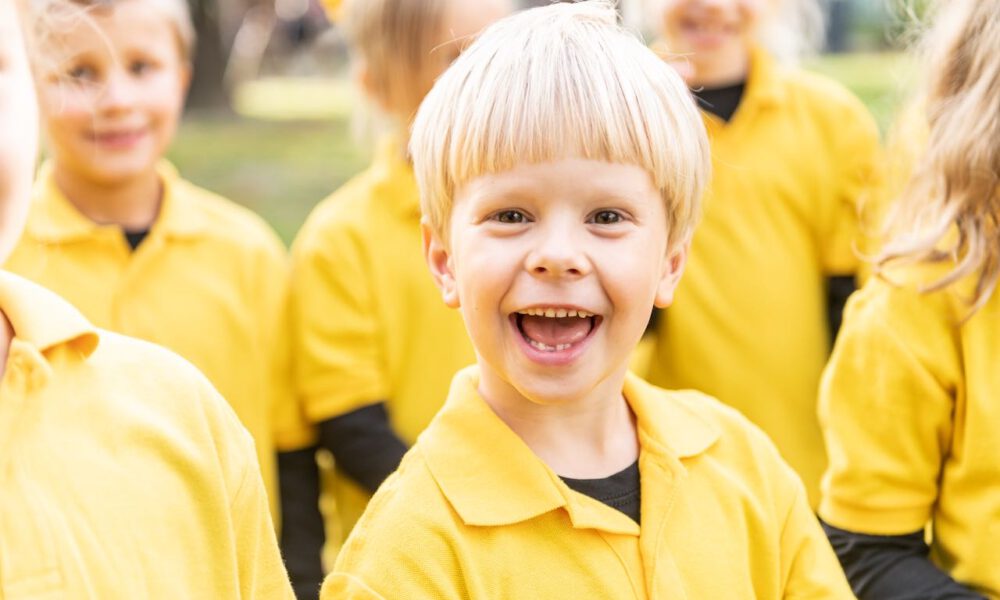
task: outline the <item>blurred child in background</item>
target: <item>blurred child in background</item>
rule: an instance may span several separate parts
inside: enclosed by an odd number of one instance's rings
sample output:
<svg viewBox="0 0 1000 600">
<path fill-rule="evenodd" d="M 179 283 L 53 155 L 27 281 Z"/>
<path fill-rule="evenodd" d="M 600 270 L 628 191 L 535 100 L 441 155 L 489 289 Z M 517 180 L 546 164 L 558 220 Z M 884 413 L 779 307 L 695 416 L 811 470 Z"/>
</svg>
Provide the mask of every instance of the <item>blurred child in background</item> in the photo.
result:
<svg viewBox="0 0 1000 600">
<path fill-rule="evenodd" d="M 874 170 L 879 139 L 875 123 L 859 100 L 838 84 L 784 63 L 802 49 L 811 15 L 819 12 L 814 0 L 662 0 L 660 13 L 665 49 L 698 98 L 710 139 L 714 173 L 705 199 L 705 216 L 693 240 L 690 260 L 673 309 L 653 318 L 650 354 L 637 363 L 653 383 L 667 387 L 700 389 L 739 409 L 767 433 L 804 480 L 814 507 L 818 500 L 818 482 L 826 462 L 815 409 L 816 390 L 845 297 L 850 293 L 859 262 L 854 250 L 859 231 L 859 200 Z"/>
<path fill-rule="evenodd" d="M 337 547 L 365 507 L 370 495 L 398 465 L 400 458 L 442 404 L 452 375 L 475 360 L 459 315 L 443 306 L 421 257 L 419 198 L 406 150 L 408 124 L 436 78 L 480 29 L 509 12 L 508 0 L 347 0 L 340 9 L 338 22 L 348 39 L 357 80 L 366 97 L 390 120 L 389 131 L 380 142 L 373 164 L 316 207 L 293 244 L 292 306 L 295 386 L 309 419 L 319 426 L 321 447 L 332 452 L 338 476 L 335 486 L 340 533 L 333 532 L 332 546 Z M 294 580 L 319 578 L 317 548 L 323 537 L 308 539 L 307 531 L 322 535 L 321 527 L 295 523 L 282 541 Z M 315 451 L 307 449 L 281 456 L 282 469 L 292 479 L 295 473 L 312 467 Z M 300 493 L 297 499 L 287 498 L 298 518 L 303 520 L 317 500 Z M 289 540 L 289 535 L 300 532 L 305 535 Z"/>
<path fill-rule="evenodd" d="M 74 307 L 50 291 L 10 273 L 0 272 L 0 535 L 0 597 L 97 599 L 132 598 L 291 598 L 291 590 L 281 562 L 252 441 L 232 410 L 197 370 L 173 354 L 156 346 L 93 327 Z M 38 136 L 38 112 L 19 17 L 26 17 L 29 42 L 40 65 L 60 57 L 50 55 L 54 42 L 83 22 L 98 27 L 98 12 L 82 14 L 77 5 L 37 0 L 38 12 L 28 15 L 11 0 L 0 0 L 0 258 L 5 259 L 15 244 L 28 211 Z"/>
<path fill-rule="evenodd" d="M 44 42 L 53 55 L 38 64 L 38 93 L 50 161 L 41 169 L 24 237 L 8 262 L 7 268 L 58 292 L 98 326 L 158 343 L 179 353 L 200 368 L 227 399 L 254 438 L 273 509 L 277 504 L 272 411 L 290 410 L 287 349 L 282 330 L 287 277 L 286 257 L 282 244 L 264 221 L 244 208 L 186 182 L 162 157 L 174 136 L 190 77 L 193 28 L 185 0 L 75 0 L 57 18 L 64 26 L 49 33 Z"/>
<path fill-rule="evenodd" d="M 917 105 L 923 108 L 926 141 L 906 188 L 889 213 L 890 240 L 876 257 L 880 272 L 848 303 L 844 325 L 823 380 L 819 409 L 831 461 L 824 480 L 820 514 L 857 595 L 863 599 L 908 598 L 1000 598 L 1000 461 L 1000 297 L 995 290 L 1000 272 L 1000 0 L 957 0 L 938 3 L 938 19 L 928 39 L 927 85 Z"/>
<path fill-rule="evenodd" d="M 698 392 L 659 390 L 626 371 L 653 306 L 668 307 L 681 274 L 709 168 L 708 143 L 697 109 L 681 78 L 636 38 L 619 28 L 611 1 L 561 4 L 526 11 L 492 25 L 435 84 L 415 119 L 411 147 L 423 210 L 426 259 L 447 305 L 460 310 L 476 352 L 477 364 L 456 374 L 446 402 L 392 476 L 379 489 L 344 546 L 322 592 L 328 599 L 727 598 L 852 598 L 847 582 L 810 508 L 802 483 L 760 431 L 734 410 Z"/>
</svg>

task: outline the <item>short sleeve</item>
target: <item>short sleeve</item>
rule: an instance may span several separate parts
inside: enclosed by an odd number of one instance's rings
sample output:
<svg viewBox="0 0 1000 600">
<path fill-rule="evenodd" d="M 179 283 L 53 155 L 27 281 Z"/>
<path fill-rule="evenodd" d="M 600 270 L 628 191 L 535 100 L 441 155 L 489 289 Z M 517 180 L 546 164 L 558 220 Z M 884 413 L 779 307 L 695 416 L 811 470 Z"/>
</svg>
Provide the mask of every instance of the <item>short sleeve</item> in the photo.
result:
<svg viewBox="0 0 1000 600">
<path fill-rule="evenodd" d="M 346 597 L 427 600 L 460 600 L 470 597 L 465 581 L 456 541 L 459 537 L 452 521 L 452 513 L 418 454 L 408 454 L 401 466 L 374 495 L 363 516 L 352 530 L 324 584 L 321 600 L 338 598 L 327 590 L 347 589 L 359 595 Z"/>
<path fill-rule="evenodd" d="M 290 582 L 279 550 L 274 527 L 270 517 L 268 499 L 255 460 L 247 470 L 243 481 L 231 506 L 240 583 L 241 597 L 267 599 L 294 598 Z"/>
<path fill-rule="evenodd" d="M 856 274 L 861 266 L 859 255 L 868 245 L 865 240 L 873 233 L 873 228 L 864 217 L 866 203 L 879 186 L 881 157 L 878 128 L 873 118 L 861 102 L 852 96 L 848 96 L 838 115 L 832 119 L 832 159 L 834 166 L 832 185 L 836 188 L 831 196 L 833 202 L 823 227 L 822 258 L 824 272 L 831 276 Z"/>
<path fill-rule="evenodd" d="M 272 430 L 275 449 L 280 452 L 299 450 L 314 445 L 316 437 L 314 429 L 305 418 L 292 386 L 289 300 L 289 260 L 281 242 L 272 234 L 254 269 L 257 277 L 255 286 L 250 297 L 258 302 L 260 306 L 257 317 L 262 339 L 261 344 L 267 357 L 269 373 L 268 382 L 268 397 L 270 402 Z"/>
<path fill-rule="evenodd" d="M 295 599 L 280 553 L 266 493 L 252 438 L 240 423 L 236 415 L 221 396 L 199 373 L 200 404 L 212 425 L 216 453 L 221 467 L 229 499 L 230 517 L 228 521 L 217 523 L 218 528 L 228 524 L 231 530 L 225 534 L 232 536 L 241 598 L 256 599 Z M 224 535 L 221 530 L 214 535 Z"/>
<path fill-rule="evenodd" d="M 829 465 L 822 484 L 823 496 L 819 513 L 826 522 L 843 530 L 879 535 L 900 535 L 922 529 L 929 519 L 938 494 L 937 485 L 943 458 L 951 441 L 954 398 L 959 360 L 955 344 L 955 327 L 942 291 L 927 296 L 909 287 L 899 287 L 874 278 L 847 305 L 844 324 L 821 383 L 819 414 L 829 456 Z"/>
<path fill-rule="evenodd" d="M 304 411 L 312 422 L 320 422 L 387 398 L 388 394 L 375 303 L 377 299 L 371 285 L 371 273 L 364 236 L 347 222 L 330 219 L 308 224 L 294 245 L 290 302 L 294 363 L 293 374 L 296 388 L 304 405 Z"/>
<path fill-rule="evenodd" d="M 782 597 L 786 599 L 850 599 L 854 598 L 842 569 L 815 515 L 811 509 L 804 487 L 795 475 L 790 470 L 788 474 L 795 488 L 790 495 L 792 499 L 781 533 L 782 573 L 784 580 Z"/>
</svg>

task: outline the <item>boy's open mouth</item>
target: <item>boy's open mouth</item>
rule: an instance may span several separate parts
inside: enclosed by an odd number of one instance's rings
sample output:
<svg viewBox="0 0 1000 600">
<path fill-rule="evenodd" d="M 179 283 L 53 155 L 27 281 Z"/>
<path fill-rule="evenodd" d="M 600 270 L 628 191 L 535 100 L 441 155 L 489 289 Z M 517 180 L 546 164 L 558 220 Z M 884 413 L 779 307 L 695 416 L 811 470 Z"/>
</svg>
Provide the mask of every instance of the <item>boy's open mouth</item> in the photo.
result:
<svg viewBox="0 0 1000 600">
<path fill-rule="evenodd" d="M 511 314 L 510 318 L 527 343 L 540 352 L 559 352 L 567 350 L 587 338 L 600 324 L 602 317 L 582 310 L 552 307 L 524 309 Z"/>
</svg>

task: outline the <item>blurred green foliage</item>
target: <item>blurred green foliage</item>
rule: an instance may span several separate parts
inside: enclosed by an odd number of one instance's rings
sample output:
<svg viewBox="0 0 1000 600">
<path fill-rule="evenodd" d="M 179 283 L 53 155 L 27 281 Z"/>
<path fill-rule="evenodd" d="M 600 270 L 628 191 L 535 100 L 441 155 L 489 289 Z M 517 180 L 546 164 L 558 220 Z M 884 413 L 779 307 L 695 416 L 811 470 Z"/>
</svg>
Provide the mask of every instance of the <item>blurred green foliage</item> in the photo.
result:
<svg viewBox="0 0 1000 600">
<path fill-rule="evenodd" d="M 182 125 L 178 137 L 168 155 L 186 178 L 248 207 L 264 217 L 288 244 L 313 206 L 364 167 L 368 153 L 362 145 L 353 141 L 346 119 L 323 121 L 273 121 L 190 116 Z"/>
<path fill-rule="evenodd" d="M 286 242 L 290 242 L 313 206 L 365 166 L 370 155 L 370 143 L 358 141 L 351 131 L 350 110 L 357 102 L 346 81 L 294 79 L 259 81 L 235 92 L 234 99 L 238 113 L 251 116 L 227 118 L 187 115 L 169 155 L 185 177 L 252 209 L 268 220 Z M 884 132 L 890 124 L 913 70 L 910 61 L 901 53 L 827 55 L 809 62 L 806 66 L 839 80 L 855 92 L 873 113 Z"/>
<path fill-rule="evenodd" d="M 873 114 L 883 133 L 889 128 L 899 105 L 904 102 L 909 91 L 913 87 L 915 76 L 912 60 L 905 53 L 854 53 L 850 54 L 830 54 L 821 56 L 808 62 L 805 67 L 818 72 L 841 82 L 859 97 Z"/>
</svg>

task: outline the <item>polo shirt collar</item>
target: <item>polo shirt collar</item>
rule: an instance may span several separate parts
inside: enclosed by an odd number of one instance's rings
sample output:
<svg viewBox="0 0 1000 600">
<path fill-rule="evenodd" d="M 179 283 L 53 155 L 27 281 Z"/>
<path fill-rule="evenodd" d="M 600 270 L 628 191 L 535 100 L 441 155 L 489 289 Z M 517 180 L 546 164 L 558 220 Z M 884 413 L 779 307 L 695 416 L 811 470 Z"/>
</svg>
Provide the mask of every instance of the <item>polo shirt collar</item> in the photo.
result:
<svg viewBox="0 0 1000 600">
<path fill-rule="evenodd" d="M 0 270 L 0 308 L 12 326 L 16 338 L 29 344 L 42 353 L 58 346 L 69 345 L 86 357 L 96 350 L 99 340 L 98 330 L 74 307 L 61 297 L 43 287 L 11 273 Z"/>
<path fill-rule="evenodd" d="M 786 92 L 780 76 L 780 67 L 772 55 L 761 48 L 755 48 L 751 51 L 750 60 L 750 66 L 745 93 L 744 101 L 760 106 L 779 106 L 786 100 Z"/>
<path fill-rule="evenodd" d="M 603 516 L 571 499 L 572 491 L 492 410 L 478 394 L 479 367 L 470 367 L 456 374 L 445 405 L 421 438 L 419 444 L 431 474 L 447 499 L 466 524 L 477 526 L 498 526 L 518 523 L 562 507 L 566 509 L 574 526 L 634 535 L 639 532 L 636 524 L 623 515 L 616 525 Z M 630 373 L 626 379 L 623 392 L 637 419 L 641 449 L 646 458 L 657 461 L 670 470 L 683 469 L 683 459 L 701 454 L 715 442 L 719 434 L 714 426 L 668 396 Z"/>
<path fill-rule="evenodd" d="M 40 170 L 35 186 L 32 213 L 26 228 L 26 234 L 37 240 L 45 242 L 61 242 L 76 241 L 89 238 L 110 226 L 96 223 L 81 213 L 68 199 L 55 182 L 52 164 L 48 161 Z M 189 206 L 195 200 L 183 192 L 184 182 L 173 165 L 164 160 L 156 166 L 163 186 L 163 196 L 159 213 L 150 231 L 172 237 L 190 237 L 199 235 L 207 229 L 208 223 L 202 212 Z"/>
<path fill-rule="evenodd" d="M 371 169 L 375 193 L 379 201 L 385 203 L 402 217 L 419 219 L 421 212 L 419 201 L 419 194 L 412 166 L 408 159 L 404 145 L 400 137 L 396 135 L 388 135 L 379 140 Z"/>
</svg>

